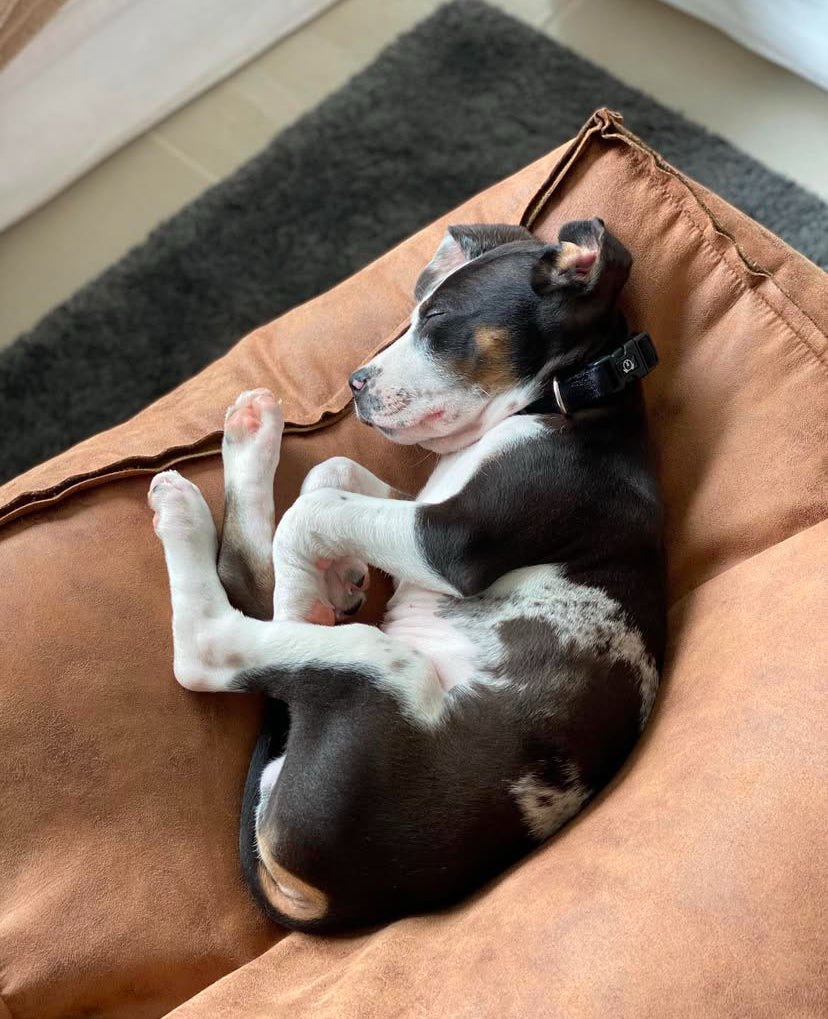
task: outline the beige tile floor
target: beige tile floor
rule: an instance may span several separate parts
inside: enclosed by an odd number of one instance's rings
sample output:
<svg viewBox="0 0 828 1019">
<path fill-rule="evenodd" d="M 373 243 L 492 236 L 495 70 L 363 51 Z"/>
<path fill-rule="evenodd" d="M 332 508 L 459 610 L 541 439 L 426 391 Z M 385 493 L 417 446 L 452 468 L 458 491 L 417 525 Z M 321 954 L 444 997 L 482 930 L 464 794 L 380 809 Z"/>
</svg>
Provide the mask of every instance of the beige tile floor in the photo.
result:
<svg viewBox="0 0 828 1019">
<path fill-rule="evenodd" d="M 0 235 L 0 348 L 124 253 L 158 223 L 250 157 L 278 132 L 373 59 L 384 45 L 439 6 L 439 0 L 342 0 L 335 6 L 111 157 L 45 206 Z M 742 149 L 828 200 L 828 93 L 748 52 L 715 30 L 655 0 L 494 0 L 504 9 L 554 37 L 622 79 L 726 137 Z"/>
</svg>

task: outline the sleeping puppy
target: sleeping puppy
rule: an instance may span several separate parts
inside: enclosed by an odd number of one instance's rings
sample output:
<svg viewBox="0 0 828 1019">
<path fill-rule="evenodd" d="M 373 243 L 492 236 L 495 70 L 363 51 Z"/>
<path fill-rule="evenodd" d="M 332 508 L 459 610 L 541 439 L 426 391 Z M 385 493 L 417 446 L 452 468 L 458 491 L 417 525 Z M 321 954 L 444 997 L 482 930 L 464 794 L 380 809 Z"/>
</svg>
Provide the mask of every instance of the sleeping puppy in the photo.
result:
<svg viewBox="0 0 828 1019">
<path fill-rule="evenodd" d="M 666 634 L 661 502 L 649 455 L 640 381 L 657 359 L 647 336 L 629 337 L 616 301 L 629 272 L 631 256 L 598 218 L 564 225 L 557 244 L 543 244 L 520 226 L 452 226 L 416 285 L 417 302 L 408 331 L 350 378 L 357 415 L 395 443 L 417 443 L 442 455 L 426 486 L 414 499 L 401 494 L 357 464 L 340 457 L 314 467 L 274 534 L 273 487 L 283 424 L 279 406 L 267 389 L 247 392 L 228 410 L 223 450 L 227 506 L 220 554 L 212 517 L 197 488 L 172 471 L 155 476 L 148 496 L 167 561 L 172 596 L 175 676 L 190 691 L 263 691 L 271 705 L 249 774 L 241 821 L 242 863 L 252 892 L 270 917 L 291 928 L 320 932 L 353 927 L 449 904 L 482 884 L 558 830 L 613 776 L 637 740 L 655 699 Z M 370 565 L 393 575 L 397 586 L 381 627 L 330 625 L 360 610 Z"/>
</svg>

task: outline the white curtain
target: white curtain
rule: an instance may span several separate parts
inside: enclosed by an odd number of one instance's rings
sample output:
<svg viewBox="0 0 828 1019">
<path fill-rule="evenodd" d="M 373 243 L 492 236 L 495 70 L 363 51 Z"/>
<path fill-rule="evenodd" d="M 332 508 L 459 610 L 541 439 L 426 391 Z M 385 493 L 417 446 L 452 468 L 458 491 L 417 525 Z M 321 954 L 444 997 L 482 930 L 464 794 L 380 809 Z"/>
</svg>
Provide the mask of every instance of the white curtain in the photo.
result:
<svg viewBox="0 0 828 1019">
<path fill-rule="evenodd" d="M 91 167 L 334 2 L 330 0 L 70 0 L 0 73 L 0 230 L 6 227 L 62 190 Z"/>
<path fill-rule="evenodd" d="M 828 89 L 828 0 L 665 0 L 670 4 L 717 27 L 746 47 L 812 81 L 824 89 Z"/>
</svg>

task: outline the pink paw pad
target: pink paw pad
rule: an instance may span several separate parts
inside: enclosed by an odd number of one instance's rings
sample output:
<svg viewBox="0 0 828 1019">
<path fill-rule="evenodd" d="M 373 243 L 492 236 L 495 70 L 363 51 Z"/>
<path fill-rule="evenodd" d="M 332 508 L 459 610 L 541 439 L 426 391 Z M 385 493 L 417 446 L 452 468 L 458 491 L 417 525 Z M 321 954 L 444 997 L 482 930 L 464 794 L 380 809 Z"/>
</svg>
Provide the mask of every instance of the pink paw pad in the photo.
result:
<svg viewBox="0 0 828 1019">
<path fill-rule="evenodd" d="M 315 602 L 313 605 L 306 618 L 306 622 L 324 626 L 333 626 L 336 622 L 336 615 L 334 609 L 319 602 Z"/>
<path fill-rule="evenodd" d="M 235 404 L 228 408 L 225 418 L 225 435 L 232 441 L 239 441 L 257 435 L 266 418 L 279 412 L 280 405 L 269 389 L 255 389 L 241 394 Z"/>
</svg>

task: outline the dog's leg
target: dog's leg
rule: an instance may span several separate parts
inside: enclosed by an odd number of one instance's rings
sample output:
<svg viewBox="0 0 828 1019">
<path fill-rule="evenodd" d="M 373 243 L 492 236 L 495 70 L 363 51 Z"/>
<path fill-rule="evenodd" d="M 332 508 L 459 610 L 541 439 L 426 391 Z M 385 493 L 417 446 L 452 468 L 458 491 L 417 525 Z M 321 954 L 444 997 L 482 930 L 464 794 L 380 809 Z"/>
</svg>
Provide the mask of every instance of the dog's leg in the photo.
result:
<svg viewBox="0 0 828 1019">
<path fill-rule="evenodd" d="M 215 561 L 216 531 L 208 508 L 198 488 L 172 470 L 155 476 L 147 499 L 155 513 L 154 525 L 163 545 L 169 576 L 173 609 L 174 669 L 177 680 L 188 689 L 203 691 L 231 691 L 258 690 L 291 702 L 290 686 L 306 669 L 341 670 L 343 677 L 356 671 L 368 672 L 375 683 L 393 694 L 407 713 L 425 722 L 436 717 L 442 705 L 443 692 L 431 663 L 410 647 L 382 633 L 378 628 L 356 624 L 339 628 L 318 627 L 304 622 L 251 620 L 232 608 L 217 575 Z"/>
<path fill-rule="evenodd" d="M 322 489 L 334 489 L 338 491 L 369 496 L 380 499 L 406 499 L 410 497 L 393 488 L 359 464 L 345 457 L 333 457 L 311 469 L 303 482 L 301 493 L 306 494 Z M 329 564 L 323 557 L 317 564 L 322 570 L 328 600 L 333 608 L 335 621 L 342 621 L 344 617 L 354 615 L 363 606 L 370 581 L 369 566 L 362 560 L 353 556 L 331 557 Z M 317 606 L 316 614 L 310 617 L 319 622 L 332 621 L 324 616 L 330 611 Z"/>
<path fill-rule="evenodd" d="M 280 406 L 268 389 L 246 391 L 227 409 L 222 450 L 225 486 L 225 509 L 218 564 L 218 572 L 232 604 L 253 618 L 268 619 L 272 614 L 274 576 L 271 544 L 274 532 L 274 476 L 278 464 L 284 423 Z M 328 487 L 385 498 L 402 496 L 363 467 L 344 457 L 335 457 L 311 469 L 303 484 L 303 492 Z M 361 561 L 347 557 L 333 561 L 325 571 L 326 586 L 337 618 L 354 614 L 364 604 L 368 582 L 368 567 Z"/>
<path fill-rule="evenodd" d="M 233 612 L 205 622 L 195 661 L 190 657 L 190 672 L 175 675 L 181 685 L 193 690 L 238 692 L 258 691 L 291 704 L 318 696 L 322 679 L 332 684 L 360 681 L 355 677 L 370 677 L 371 683 L 394 697 L 405 714 L 418 723 L 427 725 L 436 721 L 442 709 L 445 694 L 430 660 L 404 643 L 385 635 L 379 628 L 356 623 L 341 627 L 322 627 L 303 622 L 253 620 Z M 301 687 L 308 681 L 316 689 L 303 692 Z"/>
<path fill-rule="evenodd" d="M 147 501 L 154 512 L 153 525 L 162 542 L 169 578 L 173 618 L 174 672 L 181 683 L 186 679 L 197 683 L 202 659 L 202 644 L 212 624 L 230 615 L 240 615 L 231 607 L 216 570 L 217 534 L 210 512 L 198 488 L 175 471 L 166 471 L 155 476 L 150 485 Z"/>
<path fill-rule="evenodd" d="M 303 493 L 284 515 L 276 531 L 273 545 L 274 567 L 278 580 L 274 594 L 274 619 L 310 619 L 321 622 L 323 613 L 332 609 L 325 588 L 323 567 L 333 560 L 352 557 L 377 567 L 397 578 L 440 593 L 458 596 L 457 589 L 429 565 L 420 547 L 417 519 L 417 503 L 343 492 L 330 488 L 320 488 Z"/>
<path fill-rule="evenodd" d="M 394 488 L 378 478 L 365 467 L 346 457 L 333 457 L 312 468 L 308 473 L 302 485 L 301 493 L 305 494 L 323 488 L 332 488 L 340 491 L 380 498 L 389 498 L 405 500 L 411 497 Z"/>
<path fill-rule="evenodd" d="M 275 526 L 274 511 L 274 477 L 279 458 L 284 423 L 280 405 L 267 388 L 243 392 L 226 413 L 222 452 L 225 488 L 224 520 L 218 563 L 218 573 L 232 604 L 249 616 L 267 620 L 271 616 L 274 580 L 271 548 Z"/>
</svg>

